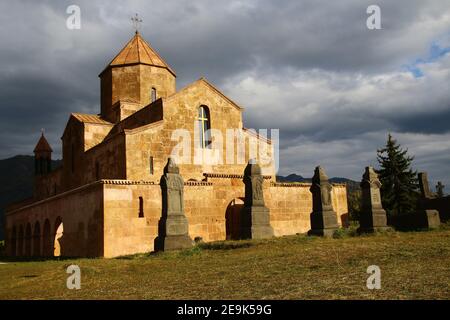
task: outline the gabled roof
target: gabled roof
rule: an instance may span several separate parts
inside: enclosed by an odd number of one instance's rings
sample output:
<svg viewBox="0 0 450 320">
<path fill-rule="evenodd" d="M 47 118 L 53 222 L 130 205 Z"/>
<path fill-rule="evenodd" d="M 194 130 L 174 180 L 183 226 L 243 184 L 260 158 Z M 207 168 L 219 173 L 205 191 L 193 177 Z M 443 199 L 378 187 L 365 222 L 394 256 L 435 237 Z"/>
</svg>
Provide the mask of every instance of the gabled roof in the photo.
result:
<svg viewBox="0 0 450 320">
<path fill-rule="evenodd" d="M 177 92 L 165 99 L 171 99 L 171 98 L 176 96 L 184 91 L 196 86 L 200 84 L 203 84 L 217 94 L 227 101 L 234 107 L 237 109 L 242 111 L 244 108 L 239 105 L 232 100 L 223 93 L 216 87 L 212 84 L 211 84 L 206 78 L 202 77 L 201 78 L 189 84 Z"/>
<path fill-rule="evenodd" d="M 109 64 L 105 69 L 105 70 L 109 67 L 113 67 L 134 64 L 145 64 L 165 68 L 169 71 L 175 76 L 176 76 L 174 71 L 170 67 L 152 47 L 141 36 L 139 32 L 136 32 L 135 36 L 131 39 L 117 55 Z"/>
<path fill-rule="evenodd" d="M 43 133 L 42 133 L 40 138 L 33 152 L 35 153 L 40 152 L 53 152 L 53 151 L 45 137 Z"/>
</svg>

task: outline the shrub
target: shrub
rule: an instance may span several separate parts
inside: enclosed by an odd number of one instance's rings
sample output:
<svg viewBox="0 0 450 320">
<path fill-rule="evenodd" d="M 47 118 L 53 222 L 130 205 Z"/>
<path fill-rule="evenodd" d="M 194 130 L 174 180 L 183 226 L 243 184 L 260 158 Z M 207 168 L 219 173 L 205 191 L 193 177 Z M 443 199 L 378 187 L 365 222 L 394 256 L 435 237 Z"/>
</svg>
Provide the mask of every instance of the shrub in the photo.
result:
<svg viewBox="0 0 450 320">
<path fill-rule="evenodd" d="M 358 235 L 357 231 L 357 227 L 358 225 L 354 223 L 353 223 L 347 228 L 340 228 L 334 231 L 333 236 L 334 239 L 339 239 L 347 237 L 354 237 Z"/>
</svg>

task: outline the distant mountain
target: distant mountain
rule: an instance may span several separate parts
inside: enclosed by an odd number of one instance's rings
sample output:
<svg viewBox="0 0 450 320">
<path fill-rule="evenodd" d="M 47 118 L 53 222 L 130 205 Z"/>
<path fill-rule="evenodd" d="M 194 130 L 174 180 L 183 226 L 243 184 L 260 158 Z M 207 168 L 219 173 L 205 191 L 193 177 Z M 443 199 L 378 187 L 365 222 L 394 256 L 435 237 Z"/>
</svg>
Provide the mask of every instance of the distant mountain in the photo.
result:
<svg viewBox="0 0 450 320">
<path fill-rule="evenodd" d="M 300 175 L 295 174 L 291 174 L 287 176 L 276 176 L 277 181 L 280 182 L 310 182 L 311 180 L 312 179 L 305 178 Z"/>
<path fill-rule="evenodd" d="M 19 155 L 11 158 L 0 160 L 0 240 L 4 239 L 3 228 L 3 215 L 5 207 L 11 203 L 31 197 L 33 188 L 34 164 L 34 156 L 27 156 Z M 54 160 L 51 167 L 56 168 L 61 165 L 61 160 Z"/>
<path fill-rule="evenodd" d="M 347 184 L 347 187 L 349 192 L 353 192 L 360 189 L 359 183 L 350 179 L 339 177 L 333 177 L 328 180 L 332 183 L 343 183 Z M 310 183 L 312 180 L 312 178 L 305 178 L 300 175 L 295 174 L 291 174 L 287 176 L 277 176 L 277 181 L 280 182 L 303 182 Z"/>
</svg>

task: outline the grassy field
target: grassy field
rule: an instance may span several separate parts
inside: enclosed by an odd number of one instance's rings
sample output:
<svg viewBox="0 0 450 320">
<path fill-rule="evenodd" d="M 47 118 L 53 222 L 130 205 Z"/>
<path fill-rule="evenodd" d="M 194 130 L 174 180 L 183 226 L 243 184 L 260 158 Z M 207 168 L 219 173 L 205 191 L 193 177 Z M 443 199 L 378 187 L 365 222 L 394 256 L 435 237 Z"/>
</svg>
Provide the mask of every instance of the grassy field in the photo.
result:
<svg viewBox="0 0 450 320">
<path fill-rule="evenodd" d="M 395 232 L 384 234 L 358 237 L 344 236 L 338 239 L 325 239 L 300 235 L 261 241 L 222 242 L 202 245 L 186 251 L 139 255 L 110 259 L 79 259 L 13 262 L 4 260 L 0 267 L 0 299 L 450 299 L 450 230 L 445 228 L 428 232 Z M 81 290 L 68 290 L 66 286 L 66 267 L 76 263 L 81 269 Z M 381 269 L 381 290 L 369 290 L 366 286 L 368 265 L 378 265 Z"/>
</svg>

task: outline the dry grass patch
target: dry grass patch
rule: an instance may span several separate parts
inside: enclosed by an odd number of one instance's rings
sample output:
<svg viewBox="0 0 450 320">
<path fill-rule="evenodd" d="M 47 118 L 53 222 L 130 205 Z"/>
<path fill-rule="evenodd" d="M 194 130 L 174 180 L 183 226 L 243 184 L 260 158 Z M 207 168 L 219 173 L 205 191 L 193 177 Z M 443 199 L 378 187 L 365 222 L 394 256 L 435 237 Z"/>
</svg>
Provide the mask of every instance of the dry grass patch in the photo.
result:
<svg viewBox="0 0 450 320">
<path fill-rule="evenodd" d="M 224 241 L 213 243 L 203 243 L 189 250 L 154 254 L 143 254 L 111 259 L 87 259 L 11 262 L 0 266 L 0 299 L 448 299 L 450 295 L 450 230 L 444 229 L 428 232 L 393 232 L 384 234 L 356 237 L 350 232 L 339 235 L 339 239 L 325 239 L 300 235 L 257 241 Z M 79 265 L 82 273 L 81 290 L 67 290 L 66 285 L 66 267 L 71 264 Z M 382 274 L 382 290 L 370 290 L 366 289 L 367 267 L 373 264 L 380 266 Z"/>
</svg>

